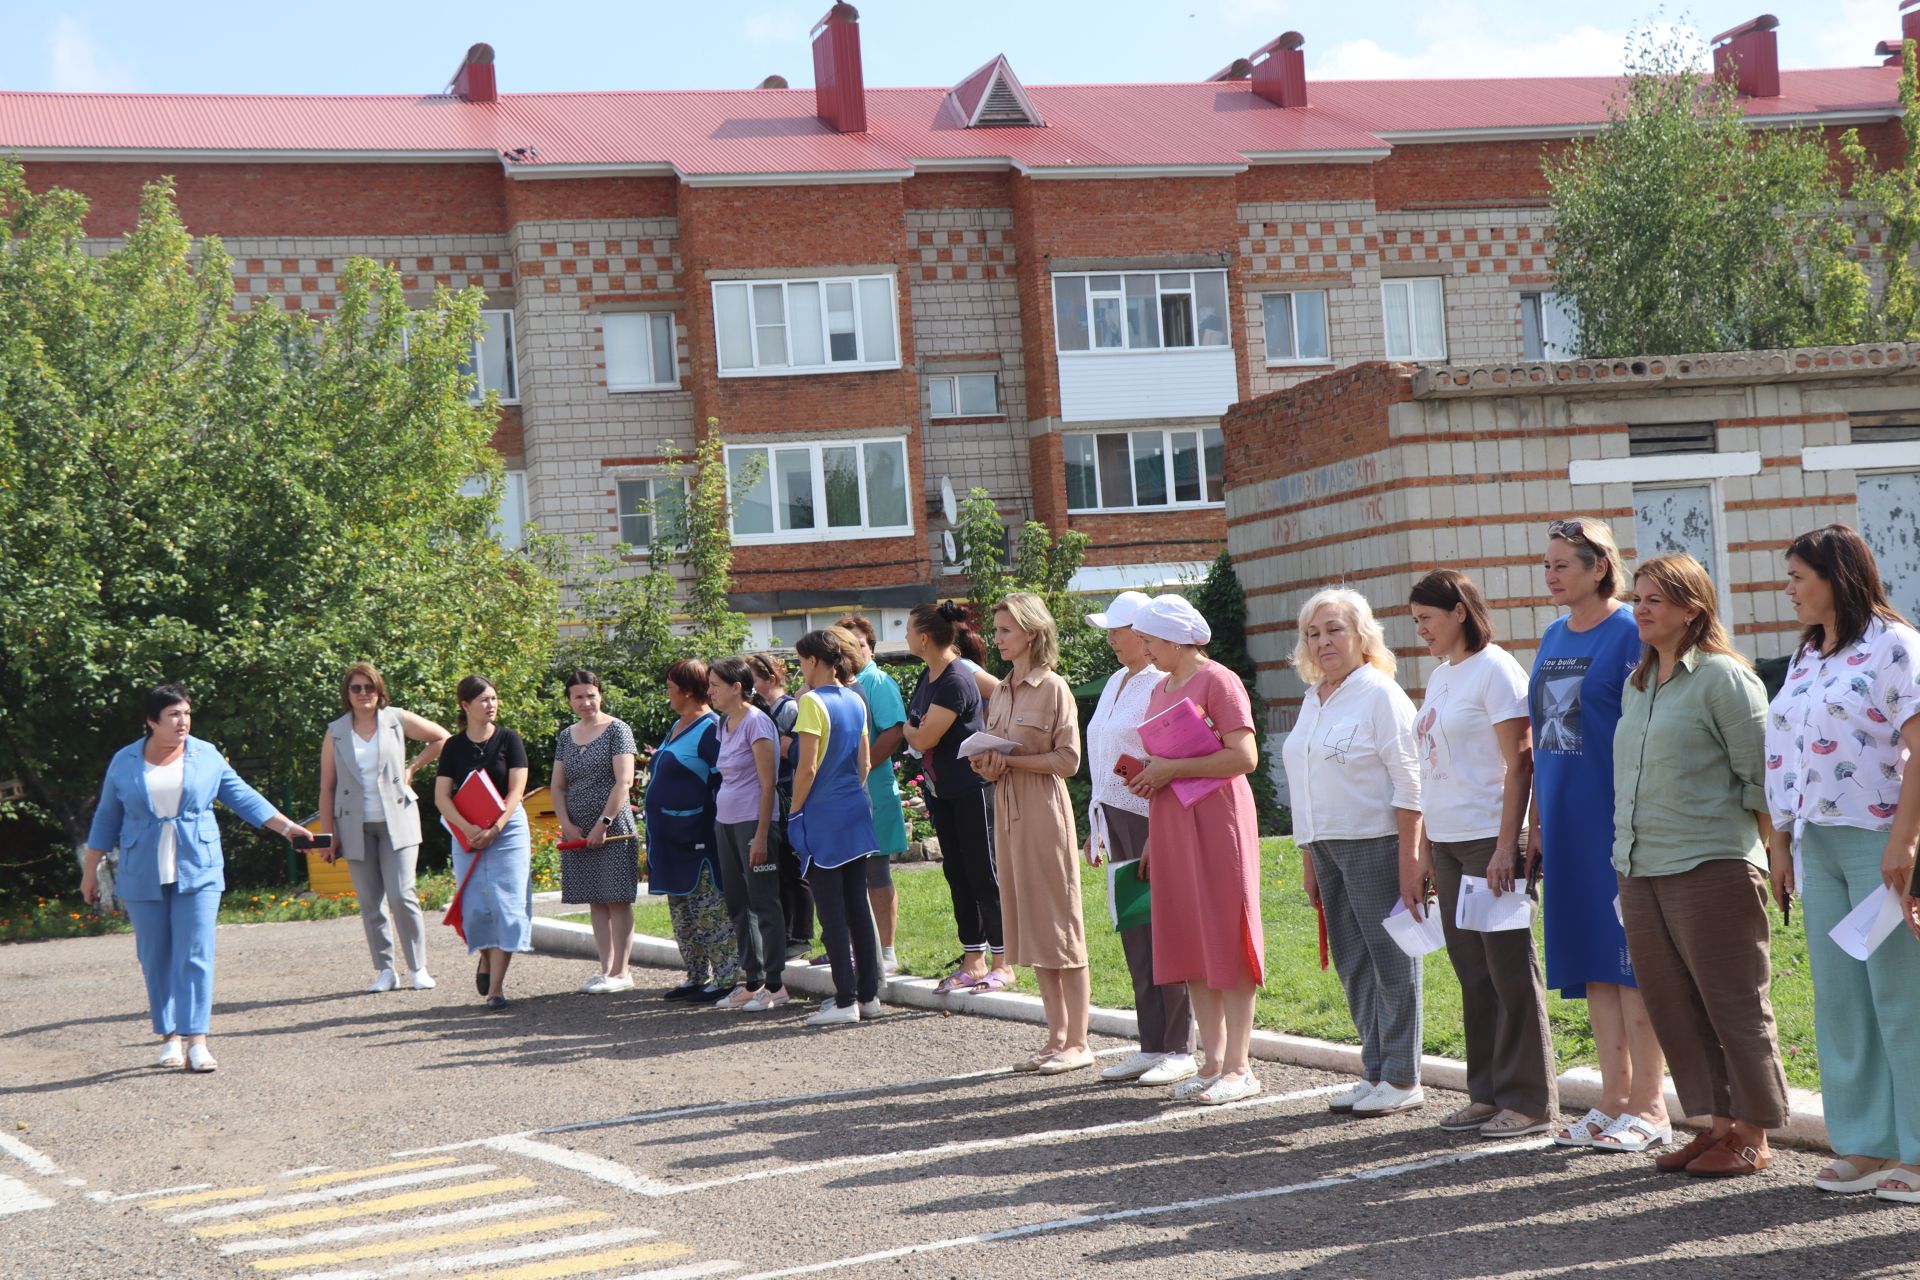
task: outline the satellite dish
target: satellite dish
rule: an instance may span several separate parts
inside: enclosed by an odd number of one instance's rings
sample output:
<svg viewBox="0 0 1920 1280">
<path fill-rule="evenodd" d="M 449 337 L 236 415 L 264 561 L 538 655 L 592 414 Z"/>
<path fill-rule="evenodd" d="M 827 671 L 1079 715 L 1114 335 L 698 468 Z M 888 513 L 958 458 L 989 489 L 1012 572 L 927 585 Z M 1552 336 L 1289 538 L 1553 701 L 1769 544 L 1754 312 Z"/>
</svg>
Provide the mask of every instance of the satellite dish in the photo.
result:
<svg viewBox="0 0 1920 1280">
<path fill-rule="evenodd" d="M 951 530 L 942 531 L 943 546 L 945 557 L 948 564 L 957 564 L 959 560 L 957 543 L 954 535 Z"/>
<path fill-rule="evenodd" d="M 943 475 L 940 480 L 940 490 L 941 508 L 944 519 L 950 524 L 957 522 L 957 502 L 955 492 L 951 482 L 947 476 Z"/>
</svg>

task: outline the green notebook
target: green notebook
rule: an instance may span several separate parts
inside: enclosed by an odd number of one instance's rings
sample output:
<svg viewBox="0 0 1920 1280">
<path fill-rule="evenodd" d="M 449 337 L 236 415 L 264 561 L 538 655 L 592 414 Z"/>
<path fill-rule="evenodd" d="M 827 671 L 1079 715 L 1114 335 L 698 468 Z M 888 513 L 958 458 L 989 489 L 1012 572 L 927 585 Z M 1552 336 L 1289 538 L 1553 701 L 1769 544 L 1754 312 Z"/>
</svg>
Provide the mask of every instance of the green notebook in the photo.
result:
<svg viewBox="0 0 1920 1280">
<path fill-rule="evenodd" d="M 1150 884 L 1139 877 L 1139 860 L 1109 863 L 1108 892 L 1110 912 L 1114 928 L 1121 931 L 1147 925 L 1151 918 Z"/>
</svg>

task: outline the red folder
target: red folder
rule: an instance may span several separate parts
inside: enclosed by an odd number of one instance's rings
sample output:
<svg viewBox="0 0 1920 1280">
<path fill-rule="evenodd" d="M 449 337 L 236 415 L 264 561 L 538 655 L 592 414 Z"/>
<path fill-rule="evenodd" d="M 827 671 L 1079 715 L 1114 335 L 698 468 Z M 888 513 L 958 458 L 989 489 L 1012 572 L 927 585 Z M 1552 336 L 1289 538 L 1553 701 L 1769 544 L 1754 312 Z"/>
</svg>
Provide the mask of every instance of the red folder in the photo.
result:
<svg viewBox="0 0 1920 1280">
<path fill-rule="evenodd" d="M 505 811 L 505 803 L 485 770 L 474 770 L 455 793 L 453 803 L 456 810 L 470 825 L 483 828 L 491 826 Z M 466 885 L 479 865 L 480 857 L 476 856 L 446 907 L 443 921 L 464 941 L 462 898 Z M 463 851 L 471 850 L 458 828 L 443 822 Z"/>
</svg>

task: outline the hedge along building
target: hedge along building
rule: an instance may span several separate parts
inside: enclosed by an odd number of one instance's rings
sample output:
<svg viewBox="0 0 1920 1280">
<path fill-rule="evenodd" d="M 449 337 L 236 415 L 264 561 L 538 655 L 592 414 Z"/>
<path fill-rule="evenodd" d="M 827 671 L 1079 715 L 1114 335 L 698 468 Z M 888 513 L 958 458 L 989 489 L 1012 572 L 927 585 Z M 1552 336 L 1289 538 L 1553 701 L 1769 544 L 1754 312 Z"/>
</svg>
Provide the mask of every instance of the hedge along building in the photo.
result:
<svg viewBox="0 0 1920 1280">
<path fill-rule="evenodd" d="M 189 230 L 222 236 L 233 256 L 239 303 L 328 312 L 344 260 L 361 254 L 396 264 L 415 305 L 443 286 L 486 291 L 486 334 L 473 359 L 481 385 L 499 393 L 507 492 L 501 524 L 640 545 L 656 532 L 645 505 L 680 485 L 661 460 L 717 419 L 738 465 L 764 477 L 734 508 L 736 600 L 765 641 L 860 608 L 897 640 L 910 604 L 959 587 L 944 556 L 942 488 L 987 487 L 1010 523 L 1033 518 L 1092 539 L 1078 587 L 1098 592 L 1189 578 L 1227 541 L 1219 415 L 1232 404 L 1366 360 L 1506 361 L 1553 354 L 1556 332 L 1541 156 L 1605 120 L 1611 77 L 1336 83 L 1309 80 L 1302 38 L 1292 32 L 1203 82 L 1026 87 L 999 55 L 947 88 L 867 88 L 854 10 L 836 4 L 813 33 L 815 88 L 504 94 L 490 47 L 474 46 L 445 91 L 421 96 L 0 94 L 0 152 L 21 156 L 33 187 L 69 186 L 90 198 L 89 234 L 107 241 L 130 227 L 141 184 L 170 174 Z M 1877 155 L 1897 150 L 1897 66 L 1779 71 L 1769 24 L 1728 33 L 1751 120 L 1860 130 Z"/>
<path fill-rule="evenodd" d="M 1290 668 L 1299 608 L 1320 587 L 1343 583 L 1363 592 L 1381 618 L 1403 682 L 1417 699 L 1436 664 L 1415 636 L 1406 601 L 1413 582 L 1433 567 L 1453 567 L 1476 579 L 1488 600 L 1499 642 L 1529 666 L 1540 636 L 1558 612 L 1546 597 L 1540 568 L 1550 520 L 1581 514 L 1609 520 L 1626 563 L 1677 549 L 1698 557 L 1714 578 L 1723 619 L 1743 652 L 1758 659 L 1789 654 L 1800 629 L 1782 593 L 1785 549 L 1797 533 L 1837 520 L 1863 529 L 1901 611 L 1920 618 L 1920 343 L 1569 362 L 1427 366 L 1370 362 L 1238 405 L 1226 415 L 1228 543 L 1248 598 L 1249 642 L 1268 710 L 1271 749 L 1291 730 L 1305 687 Z"/>
</svg>

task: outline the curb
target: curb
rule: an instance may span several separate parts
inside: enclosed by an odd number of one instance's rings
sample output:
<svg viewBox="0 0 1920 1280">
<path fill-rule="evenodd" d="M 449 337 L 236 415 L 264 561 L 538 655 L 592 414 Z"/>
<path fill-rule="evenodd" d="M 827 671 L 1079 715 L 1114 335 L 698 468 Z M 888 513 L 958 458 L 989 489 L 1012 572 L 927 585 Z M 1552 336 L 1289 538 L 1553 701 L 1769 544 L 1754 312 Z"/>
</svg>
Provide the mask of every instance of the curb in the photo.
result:
<svg viewBox="0 0 1920 1280">
<path fill-rule="evenodd" d="M 934 979 L 908 976 L 882 979 L 880 997 L 884 1003 L 921 1009 L 970 1013 L 1005 1020 L 1045 1025 L 1044 1009 L 1038 997 L 1011 992 L 936 996 Z M 1250 1055 L 1256 1059 L 1357 1077 L 1362 1060 L 1359 1047 L 1282 1033 L 1254 1030 Z M 1788 1122 L 1772 1132 L 1778 1139 L 1830 1151 L 1821 1093 L 1790 1087 Z M 533 919 L 533 948 L 549 954 L 597 958 L 591 930 L 587 925 L 548 918 Z M 1557 1078 L 1561 1109 L 1579 1114 L 1600 1103 L 1600 1078 L 1597 1069 L 1579 1066 Z M 633 963 L 662 968 L 679 968 L 682 958 L 673 940 L 636 934 L 629 957 Z M 1466 1091 L 1466 1064 L 1458 1060 L 1424 1054 L 1421 1069 L 1423 1083 L 1458 1092 Z M 1138 1026 L 1134 1012 L 1095 1006 L 1088 1025 L 1093 1033 L 1137 1040 Z M 789 965 L 783 978 L 789 989 L 815 996 L 832 995 L 832 980 L 825 966 Z M 1670 1112 L 1679 1115 L 1680 1103 L 1669 1081 L 1665 1093 Z"/>
</svg>

